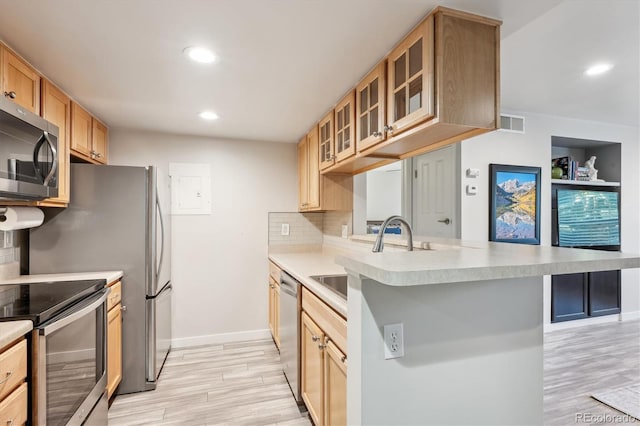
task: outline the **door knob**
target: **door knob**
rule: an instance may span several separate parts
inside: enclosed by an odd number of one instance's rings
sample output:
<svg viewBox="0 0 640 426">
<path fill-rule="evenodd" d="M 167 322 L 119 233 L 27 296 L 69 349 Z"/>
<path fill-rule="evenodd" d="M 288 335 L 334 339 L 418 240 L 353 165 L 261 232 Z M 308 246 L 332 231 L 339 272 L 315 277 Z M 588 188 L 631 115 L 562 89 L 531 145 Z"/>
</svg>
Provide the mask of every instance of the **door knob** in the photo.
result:
<svg viewBox="0 0 640 426">
<path fill-rule="evenodd" d="M 447 219 L 438 220 L 439 223 L 444 223 L 445 225 L 449 225 L 451 221 L 449 218 L 445 218 Z"/>
</svg>

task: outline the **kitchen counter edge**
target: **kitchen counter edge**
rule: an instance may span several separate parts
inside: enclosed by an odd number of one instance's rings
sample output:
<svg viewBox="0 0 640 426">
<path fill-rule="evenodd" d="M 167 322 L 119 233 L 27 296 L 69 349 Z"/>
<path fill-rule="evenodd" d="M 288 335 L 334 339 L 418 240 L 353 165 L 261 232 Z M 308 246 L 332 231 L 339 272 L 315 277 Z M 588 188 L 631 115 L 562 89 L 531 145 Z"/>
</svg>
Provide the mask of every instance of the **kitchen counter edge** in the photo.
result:
<svg viewBox="0 0 640 426">
<path fill-rule="evenodd" d="M 123 277 L 123 271 L 97 271 L 95 272 L 65 273 L 49 274 L 42 274 L 24 275 L 14 278 L 0 281 L 0 285 L 17 284 L 23 284 L 41 282 L 72 281 L 77 280 L 105 279 L 107 284 L 111 283 L 120 279 Z"/>
<path fill-rule="evenodd" d="M 0 350 L 12 342 L 30 332 L 33 328 L 33 323 L 28 320 L 20 320 L 18 321 L 12 321 L 0 322 Z"/>
</svg>

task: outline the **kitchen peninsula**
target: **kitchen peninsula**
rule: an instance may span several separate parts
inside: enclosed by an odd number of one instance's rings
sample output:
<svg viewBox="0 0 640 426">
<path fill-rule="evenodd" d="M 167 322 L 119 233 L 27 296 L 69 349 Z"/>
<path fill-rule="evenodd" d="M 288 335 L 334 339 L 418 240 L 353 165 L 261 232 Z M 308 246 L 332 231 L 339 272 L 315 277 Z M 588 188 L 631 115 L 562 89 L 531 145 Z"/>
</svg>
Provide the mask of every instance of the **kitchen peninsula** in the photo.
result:
<svg viewBox="0 0 640 426">
<path fill-rule="evenodd" d="M 640 256 L 621 253 L 487 242 L 445 250 L 421 250 L 410 252 L 363 253 L 339 256 L 336 260 L 349 273 L 348 306 L 348 348 L 349 370 L 347 392 L 348 424 L 460 424 L 491 425 L 543 424 L 543 275 L 640 267 Z M 385 360 L 383 326 L 403 323 L 404 357 Z"/>
</svg>

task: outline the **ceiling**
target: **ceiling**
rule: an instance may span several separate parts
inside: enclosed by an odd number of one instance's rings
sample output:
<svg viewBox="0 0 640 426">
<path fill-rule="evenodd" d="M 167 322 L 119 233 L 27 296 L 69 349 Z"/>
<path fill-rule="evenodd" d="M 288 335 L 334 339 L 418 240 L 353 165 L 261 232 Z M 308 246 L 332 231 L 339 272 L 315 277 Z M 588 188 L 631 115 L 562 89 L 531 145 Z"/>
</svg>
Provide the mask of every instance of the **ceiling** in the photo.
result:
<svg viewBox="0 0 640 426">
<path fill-rule="evenodd" d="M 638 0 L 293 0 L 55 0 L 0 0 L 0 38 L 109 126 L 238 139 L 295 142 L 407 33 L 430 10 L 438 4 L 502 19 L 502 110 L 537 112 L 638 126 Z M 220 58 L 212 65 L 190 63 L 182 53 L 184 47 L 201 44 L 212 48 Z M 588 63 L 607 59 L 616 65 L 609 75 L 589 80 L 581 74 Z M 221 118 L 212 122 L 201 121 L 196 114 L 205 109 L 214 110 Z"/>
</svg>

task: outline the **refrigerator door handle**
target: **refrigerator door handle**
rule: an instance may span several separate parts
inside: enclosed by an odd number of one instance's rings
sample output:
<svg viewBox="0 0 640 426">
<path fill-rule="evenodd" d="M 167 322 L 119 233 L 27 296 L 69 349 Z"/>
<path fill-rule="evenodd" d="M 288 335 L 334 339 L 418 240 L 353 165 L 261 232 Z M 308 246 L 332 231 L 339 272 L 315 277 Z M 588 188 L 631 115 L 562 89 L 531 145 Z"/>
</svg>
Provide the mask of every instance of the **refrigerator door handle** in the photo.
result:
<svg viewBox="0 0 640 426">
<path fill-rule="evenodd" d="M 162 268 L 164 251 L 165 237 L 164 233 L 165 233 L 164 223 L 162 211 L 161 204 L 159 200 L 157 190 L 156 192 L 156 202 L 157 210 L 160 221 L 160 226 L 161 234 L 160 232 L 161 239 L 159 261 L 157 266 L 156 275 L 156 282 L 158 280 L 161 268 Z M 157 284 L 161 285 L 164 283 L 159 283 Z"/>
</svg>

